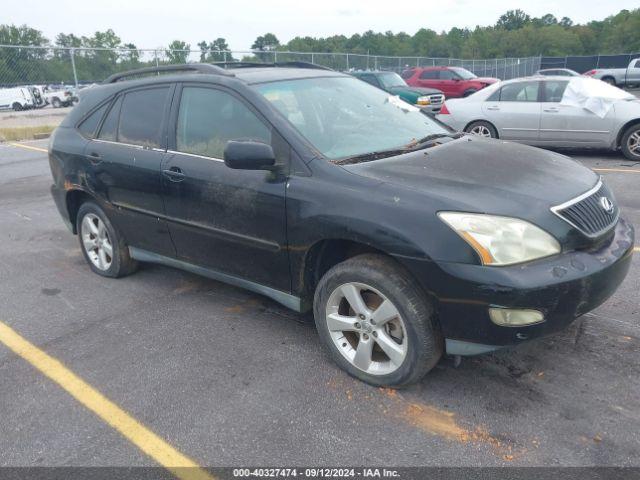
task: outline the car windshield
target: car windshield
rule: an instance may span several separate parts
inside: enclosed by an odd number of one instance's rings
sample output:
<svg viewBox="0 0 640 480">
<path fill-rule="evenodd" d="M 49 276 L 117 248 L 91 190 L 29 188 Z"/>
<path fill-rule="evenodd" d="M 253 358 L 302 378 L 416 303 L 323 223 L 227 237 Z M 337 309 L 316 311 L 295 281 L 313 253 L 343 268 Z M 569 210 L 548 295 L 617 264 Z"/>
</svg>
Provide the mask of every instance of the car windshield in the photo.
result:
<svg viewBox="0 0 640 480">
<path fill-rule="evenodd" d="M 434 135 L 449 135 L 450 131 L 425 115 L 418 109 L 394 96 L 352 77 L 326 77 L 280 81 L 255 85 L 256 89 L 267 98 L 312 145 L 326 157 L 333 160 L 402 148 L 421 139 Z"/>
<path fill-rule="evenodd" d="M 380 81 L 385 88 L 402 87 L 407 86 L 406 82 L 395 72 L 390 72 L 388 73 L 379 74 L 378 77 Z"/>
<path fill-rule="evenodd" d="M 462 79 L 467 80 L 477 78 L 477 76 L 471 72 L 463 68 L 459 67 L 454 67 L 450 69 L 452 70 L 459 75 Z"/>
</svg>

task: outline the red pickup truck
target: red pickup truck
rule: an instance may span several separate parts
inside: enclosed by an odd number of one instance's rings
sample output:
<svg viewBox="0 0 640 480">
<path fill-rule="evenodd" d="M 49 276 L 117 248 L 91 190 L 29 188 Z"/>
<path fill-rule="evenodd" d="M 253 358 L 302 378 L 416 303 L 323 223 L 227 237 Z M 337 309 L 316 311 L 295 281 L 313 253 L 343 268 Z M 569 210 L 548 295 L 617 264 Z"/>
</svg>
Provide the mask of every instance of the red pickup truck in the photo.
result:
<svg viewBox="0 0 640 480">
<path fill-rule="evenodd" d="M 401 76 L 409 86 L 435 88 L 440 90 L 449 98 L 456 98 L 468 96 L 489 85 L 499 81 L 497 78 L 487 77 L 480 78 L 471 72 L 461 67 L 435 66 L 433 67 L 415 67 L 404 71 Z"/>
</svg>

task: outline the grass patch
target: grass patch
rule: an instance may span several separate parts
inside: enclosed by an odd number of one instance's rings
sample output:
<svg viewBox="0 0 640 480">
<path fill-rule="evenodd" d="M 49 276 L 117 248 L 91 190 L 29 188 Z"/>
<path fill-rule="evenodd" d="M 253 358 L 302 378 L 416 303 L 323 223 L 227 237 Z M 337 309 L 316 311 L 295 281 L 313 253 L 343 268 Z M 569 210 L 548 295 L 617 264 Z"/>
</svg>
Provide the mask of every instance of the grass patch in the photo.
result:
<svg viewBox="0 0 640 480">
<path fill-rule="evenodd" d="M 10 141 L 31 140 L 44 137 L 41 137 L 49 134 L 57 127 L 52 125 L 46 125 L 44 126 L 36 126 L 14 127 L 6 127 L 0 128 L 0 141 Z"/>
</svg>

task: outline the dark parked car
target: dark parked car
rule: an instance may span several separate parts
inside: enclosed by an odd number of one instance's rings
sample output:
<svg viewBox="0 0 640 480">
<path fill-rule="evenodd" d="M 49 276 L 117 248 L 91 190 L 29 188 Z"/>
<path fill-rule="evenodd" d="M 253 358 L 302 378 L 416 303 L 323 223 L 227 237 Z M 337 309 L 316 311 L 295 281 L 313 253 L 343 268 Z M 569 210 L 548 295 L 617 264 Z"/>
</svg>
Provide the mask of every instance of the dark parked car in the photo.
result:
<svg viewBox="0 0 640 480">
<path fill-rule="evenodd" d="M 419 380 L 445 353 L 464 355 L 486 352 L 555 332 L 606 300 L 623 280 L 630 266 L 634 239 L 633 227 L 621 217 L 613 194 L 595 173 L 562 155 L 527 146 L 455 133 L 428 115 L 391 100 L 386 93 L 348 75 L 302 64 L 259 66 L 238 65 L 234 68 L 198 64 L 130 72 L 110 77 L 104 85 L 83 91 L 81 100 L 51 137 L 49 158 L 54 181 L 51 192 L 62 217 L 78 240 L 90 268 L 99 275 L 116 278 L 133 272 L 138 261 L 169 265 L 253 290 L 297 311 L 313 310 L 319 335 L 334 360 L 349 373 L 371 384 L 399 386 Z"/>
<path fill-rule="evenodd" d="M 440 90 L 445 94 L 447 98 L 455 98 L 466 97 L 490 85 L 499 81 L 499 79 L 491 77 L 478 77 L 471 72 L 461 67 L 437 66 L 432 67 L 414 67 L 404 71 L 401 77 L 410 85 L 416 87 L 421 87 L 436 88 Z"/>
<path fill-rule="evenodd" d="M 438 113 L 443 105 L 445 98 L 444 94 L 439 90 L 431 88 L 410 87 L 396 72 L 380 71 L 358 71 L 352 73 L 352 75 L 372 85 L 382 89 L 391 94 L 397 95 L 407 102 L 429 112 Z"/>
</svg>

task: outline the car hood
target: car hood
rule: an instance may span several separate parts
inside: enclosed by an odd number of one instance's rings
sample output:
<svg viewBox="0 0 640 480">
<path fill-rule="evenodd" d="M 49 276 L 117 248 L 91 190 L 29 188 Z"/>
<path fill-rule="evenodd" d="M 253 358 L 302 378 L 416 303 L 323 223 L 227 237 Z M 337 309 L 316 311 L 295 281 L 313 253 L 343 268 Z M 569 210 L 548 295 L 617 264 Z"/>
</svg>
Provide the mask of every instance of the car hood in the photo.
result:
<svg viewBox="0 0 640 480">
<path fill-rule="evenodd" d="M 549 207 L 563 203 L 591 189 L 598 182 L 598 176 L 591 170 L 563 155 L 523 145 L 500 140 L 484 139 L 468 135 L 461 138 L 426 149 L 388 158 L 343 166 L 352 173 L 368 177 L 395 186 L 398 192 L 405 188 L 421 192 L 432 200 L 431 204 L 435 209 L 454 208 L 459 210 L 529 218 L 549 214 Z"/>
<path fill-rule="evenodd" d="M 392 93 L 396 94 L 405 93 L 409 93 L 417 95 L 417 96 L 424 95 L 442 94 L 441 90 L 430 88 L 417 87 L 405 86 L 398 86 L 396 87 L 392 87 L 388 90 Z"/>
</svg>

